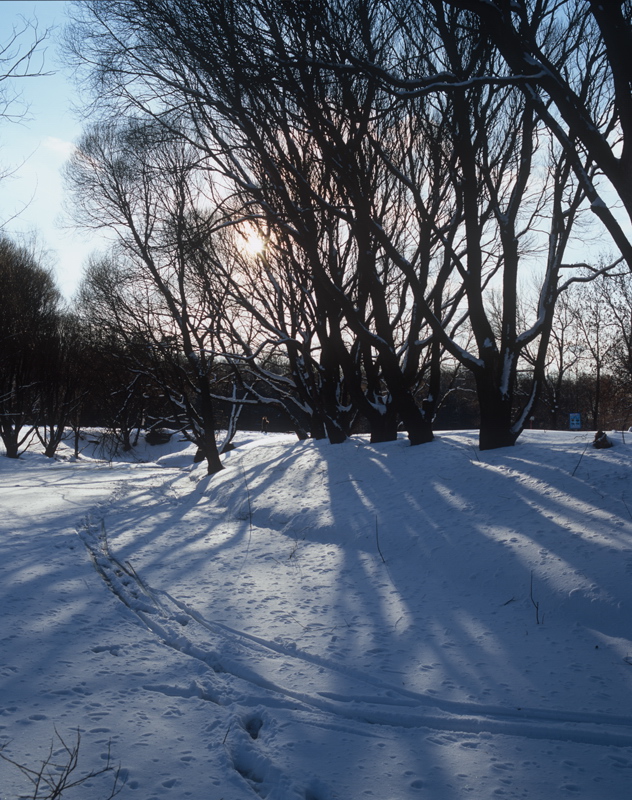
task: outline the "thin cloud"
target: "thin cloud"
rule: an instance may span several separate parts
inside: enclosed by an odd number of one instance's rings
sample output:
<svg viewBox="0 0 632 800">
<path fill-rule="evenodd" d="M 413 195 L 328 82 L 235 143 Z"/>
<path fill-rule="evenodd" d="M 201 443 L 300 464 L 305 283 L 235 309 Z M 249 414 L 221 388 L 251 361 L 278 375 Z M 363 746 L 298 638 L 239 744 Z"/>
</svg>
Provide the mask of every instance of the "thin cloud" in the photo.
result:
<svg viewBox="0 0 632 800">
<path fill-rule="evenodd" d="M 48 136 L 43 141 L 43 146 L 48 150 L 52 151 L 61 155 L 65 158 L 69 158 L 75 150 L 75 145 L 71 142 L 54 137 Z"/>
</svg>

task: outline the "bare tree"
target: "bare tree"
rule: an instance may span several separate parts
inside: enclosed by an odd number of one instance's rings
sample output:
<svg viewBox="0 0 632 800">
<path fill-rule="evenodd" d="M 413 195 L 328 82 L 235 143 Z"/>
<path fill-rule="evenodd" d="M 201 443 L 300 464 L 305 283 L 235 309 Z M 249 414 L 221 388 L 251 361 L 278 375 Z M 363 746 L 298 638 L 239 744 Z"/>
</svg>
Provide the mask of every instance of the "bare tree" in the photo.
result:
<svg viewBox="0 0 632 800">
<path fill-rule="evenodd" d="M 300 250 L 290 269 L 304 269 L 323 324 L 318 332 L 319 372 L 334 378 L 321 386 L 323 415 L 339 437 L 335 398 L 342 387 L 385 439 L 393 436 L 393 420 L 402 419 L 413 444 L 429 440 L 442 350 L 470 370 L 476 383 L 481 419 L 480 446 L 485 449 L 513 444 L 531 415 L 544 381 L 556 300 L 569 285 L 608 270 L 608 265 L 580 278 L 564 271 L 577 217 L 590 210 L 604 223 L 625 255 L 627 237 L 599 194 L 599 174 L 610 177 L 612 149 L 620 130 L 615 98 L 627 99 L 620 66 L 604 67 L 621 46 L 603 33 L 607 20 L 578 2 L 547 3 L 417 2 L 329 0 L 316 4 L 290 4 L 275 0 L 150 3 L 146 0 L 121 0 L 112 3 L 82 3 L 73 43 L 100 95 L 99 108 L 145 114 L 185 136 L 239 197 L 244 214 L 263 220 L 286 250 Z M 542 268 L 538 297 L 530 316 L 520 328 L 518 295 L 521 274 L 539 260 Z M 509 16 L 525 39 L 520 63 L 511 61 L 492 14 Z M 529 347 L 534 353 L 531 385 L 518 411 L 514 409 L 518 363 Z M 494 331 L 488 297 L 495 285 L 501 288 L 501 326 Z M 586 119 L 577 120 L 581 104 L 601 120 L 597 136 L 591 136 Z M 430 387 L 419 404 L 420 371 L 430 362 Z M 338 253 L 348 245 L 348 260 L 326 258 L 327 236 Z M 574 95 L 564 105 L 551 65 Z M 525 70 L 537 44 L 541 73 Z M 469 317 L 474 347 L 465 346 L 462 324 Z M 605 75 L 610 92 L 602 100 L 597 89 Z"/>
<path fill-rule="evenodd" d="M 291 239 L 268 232 L 259 252 L 248 254 L 235 239 L 233 227 L 223 230 L 222 257 L 204 252 L 204 267 L 213 262 L 224 277 L 237 312 L 229 317 L 223 314 L 220 324 L 223 330 L 224 354 L 234 368 L 237 379 L 255 402 L 279 407 L 291 418 L 300 437 L 306 435 L 297 416 L 307 419 L 309 431 L 314 438 L 328 437 L 333 443 L 343 441 L 349 434 L 354 414 L 347 397 L 347 390 L 339 359 L 333 343 L 335 338 L 341 335 L 341 314 L 336 308 L 318 301 L 318 292 L 312 281 L 303 251 L 295 247 Z"/>
<path fill-rule="evenodd" d="M 87 394 L 87 387 L 84 374 L 85 364 L 82 354 L 85 346 L 85 334 L 77 318 L 69 313 L 60 313 L 48 337 L 41 342 L 38 363 L 37 401 L 34 410 L 35 432 L 44 448 L 44 454 L 48 457 L 54 456 L 66 433 L 66 429 L 77 415 Z"/>
<path fill-rule="evenodd" d="M 210 474 L 222 469 L 215 436 L 216 416 L 212 393 L 215 365 L 215 321 L 225 293 L 218 282 L 211 289 L 195 282 L 195 273 L 186 269 L 197 229 L 189 220 L 195 214 L 196 184 L 192 176 L 196 161 L 181 138 L 166 138 L 152 127 L 132 122 L 122 126 L 102 126 L 85 135 L 68 167 L 68 176 L 77 201 L 77 217 L 84 226 L 108 227 L 117 233 L 121 267 L 104 263 L 90 275 L 83 302 L 96 298 L 93 309 L 103 309 L 130 343 L 140 343 L 145 352 L 148 374 L 167 392 L 176 416 L 186 420 L 185 433 L 198 447 Z"/>
<path fill-rule="evenodd" d="M 398 46 L 385 61 L 368 60 L 362 51 L 351 51 L 348 61 L 374 77 L 396 104 L 422 115 L 441 108 L 443 141 L 453 154 L 444 190 L 452 200 L 450 238 L 437 226 L 442 217 L 435 209 L 425 218 L 441 244 L 442 257 L 457 280 L 465 300 L 475 346 L 474 352 L 446 330 L 445 322 L 432 308 L 426 286 L 415 282 L 415 273 L 406 255 L 377 227 L 381 242 L 411 283 L 415 300 L 438 341 L 475 376 L 480 412 L 480 447 L 485 449 L 513 444 L 533 411 L 542 383 L 555 302 L 563 286 L 564 257 L 586 193 L 573 175 L 572 164 L 563 148 L 548 136 L 532 102 L 511 81 L 489 80 L 487 75 L 502 72 L 502 61 L 477 18 L 439 1 L 422 4 L 389 5 L 389 14 L 398 21 Z M 538 254 L 544 263 L 536 309 L 520 330 L 518 292 L 521 278 Z M 537 341 L 532 385 L 521 408 L 514 414 L 514 390 L 520 357 Z M 500 298 L 500 327 L 494 331 L 489 298 L 497 286 Z M 372 4 L 360 4 L 367 37 L 375 35 L 370 23 Z M 402 181 L 413 187 L 419 183 L 407 165 L 395 171 Z M 340 70 L 330 61 L 330 70 Z M 589 160 L 583 169 L 591 171 Z"/>
<path fill-rule="evenodd" d="M 519 86 L 563 149 L 590 203 L 591 210 L 609 232 L 616 246 L 632 268 L 632 243 L 608 201 L 608 189 L 614 190 L 630 220 L 632 215 L 632 85 L 630 81 L 629 54 L 632 44 L 632 6 L 626 1 L 602 2 L 598 0 L 542 0 L 536 3 L 525 0 L 447 0 L 447 5 L 471 11 L 478 16 L 508 68 L 507 74 L 492 69 L 481 77 L 495 84 L 509 80 Z M 445 84 L 457 80 L 454 74 L 442 75 Z M 585 170 L 586 158 L 597 167 L 597 171 Z"/>
<path fill-rule="evenodd" d="M 618 382 L 621 387 L 623 398 L 619 425 L 627 427 L 632 417 L 632 278 L 629 273 L 615 276 L 603 281 L 601 299 L 608 307 L 614 340 L 612 352 L 613 360 L 613 372 L 618 378 Z"/>
<path fill-rule="evenodd" d="M 104 800 L 113 800 L 122 790 L 125 781 L 121 779 L 120 768 L 112 763 L 109 744 L 104 765 L 82 774 L 78 772 L 81 737 L 77 730 L 75 744 L 71 743 L 55 730 L 56 740 L 52 742 L 48 754 L 40 765 L 25 764 L 10 757 L 3 751 L 7 745 L 0 746 L 0 759 L 20 771 L 32 788 L 29 795 L 19 795 L 26 800 L 61 800 L 70 790 L 93 781 L 101 776 L 112 773 L 112 786 Z"/>
<path fill-rule="evenodd" d="M 425 318 L 412 295 L 411 283 L 380 239 L 380 229 L 388 229 L 391 252 L 394 240 L 411 257 L 417 291 L 434 291 L 432 302 L 436 313 L 458 305 L 442 296 L 453 265 L 444 258 L 434 290 L 427 286 L 438 235 L 427 223 L 428 206 L 415 198 L 425 179 L 419 174 L 414 186 L 404 188 L 393 171 L 395 155 L 387 162 L 383 152 L 391 148 L 399 161 L 415 162 L 420 151 L 420 128 L 403 118 L 399 109 L 389 113 L 390 99 L 376 95 L 374 79 L 322 71 L 316 63 L 321 47 L 342 56 L 349 31 L 342 30 L 339 41 L 323 35 L 330 22 L 340 31 L 337 4 L 301 7 L 272 3 L 179 2 L 162 7 L 138 2 L 83 6 L 86 17 L 73 34 L 76 48 L 98 66 L 91 76 L 115 103 L 156 115 L 164 101 L 186 119 L 186 133 L 241 194 L 252 210 L 302 251 L 322 319 L 327 321 L 318 334 L 323 359 L 345 376 L 345 383 L 380 438 L 393 438 L 399 416 L 414 443 L 431 440 L 433 391 L 426 393 L 427 410 L 416 403 L 421 352 L 433 339 L 424 332 Z M 322 245 L 327 236 L 355 261 L 351 274 L 339 269 Z M 421 159 L 419 169 L 432 178 L 431 169 L 445 168 L 445 153 L 435 146 L 435 159 Z M 90 35 L 103 22 L 125 46 L 123 53 L 109 36 Z M 332 389 L 328 415 L 337 440 L 341 429 L 332 413 L 336 389 Z M 342 321 L 358 344 L 350 349 L 338 331 Z M 438 345 L 433 358 L 435 384 L 437 380 Z M 322 214 L 330 215 L 324 230 L 317 219 Z M 435 203 L 443 204 L 440 190 L 433 188 Z M 411 134 L 415 137 L 411 147 L 401 146 Z"/>
<path fill-rule="evenodd" d="M 450 183 L 462 215 L 460 237 L 461 251 L 454 247 L 449 257 L 454 260 L 464 289 L 477 352 L 466 351 L 448 336 L 426 306 L 425 314 L 448 351 L 471 371 L 476 381 L 481 418 L 480 448 L 512 445 L 532 413 L 544 380 L 546 357 L 557 297 L 577 278 L 568 278 L 566 258 L 577 217 L 594 206 L 594 182 L 598 173 L 592 152 L 584 152 L 581 141 L 570 127 L 552 129 L 540 97 L 534 97 L 508 69 L 484 23 L 457 3 L 434 1 L 426 3 L 388 3 L 388 13 L 398 20 L 401 45 L 388 62 L 380 63 L 353 52 L 349 59 L 356 68 L 367 71 L 401 103 L 427 97 L 443 98 L 450 110 L 449 141 L 456 155 L 456 167 Z M 535 311 L 520 331 L 518 295 L 521 273 L 532 267 L 537 256 L 544 263 Z M 572 50 L 577 59 L 572 71 L 575 89 L 584 97 L 594 100 L 596 91 L 594 39 L 589 37 L 585 50 Z M 531 387 L 519 412 L 513 415 L 514 391 L 519 359 L 536 344 Z M 552 28 L 542 34 L 551 52 L 566 52 L 576 32 Z M 495 332 L 489 313 L 489 289 L 499 286 L 501 301 L 501 324 Z M 586 281 L 611 267 L 606 266 L 580 278 Z M 423 296 L 415 299 L 423 306 Z"/>
<path fill-rule="evenodd" d="M 581 336 L 582 361 L 586 377 L 585 381 L 590 390 L 589 399 L 592 428 L 603 428 L 607 421 L 611 426 L 627 428 L 632 417 L 632 383 L 631 379 L 632 349 L 632 284 L 630 273 L 626 271 L 618 274 L 605 276 L 591 284 L 590 290 L 576 300 L 576 323 Z"/>
<path fill-rule="evenodd" d="M 549 406 L 550 426 L 556 430 L 560 424 L 560 415 L 564 398 L 564 390 L 569 378 L 576 372 L 581 356 L 581 346 L 578 340 L 576 325 L 577 315 L 574 303 L 581 294 L 576 290 L 571 289 L 560 296 L 556 307 L 556 311 L 550 335 L 550 342 L 545 370 L 545 381 L 542 400 Z"/>
<path fill-rule="evenodd" d="M 21 448 L 30 440 L 36 420 L 42 377 L 42 353 L 54 337 L 58 318 L 60 296 L 50 273 L 38 264 L 33 252 L 3 237 L 0 241 L 0 295 L 2 299 L 0 306 L 0 435 L 9 458 L 18 458 Z"/>
<path fill-rule="evenodd" d="M 0 118 L 16 121 L 23 118 L 24 108 L 18 103 L 20 95 L 13 85 L 16 80 L 43 75 L 43 64 L 41 46 L 48 36 L 50 31 L 39 32 L 36 22 L 19 16 L 17 24 L 13 25 L 10 33 L 0 43 Z M 31 40 L 25 43 L 27 37 Z"/>
<path fill-rule="evenodd" d="M 42 46 L 49 34 L 48 30 L 40 31 L 36 22 L 19 16 L 9 32 L 3 32 L 3 37 L 0 41 L 0 121 L 16 122 L 24 119 L 28 112 L 26 105 L 22 102 L 20 93 L 15 84 L 22 79 L 49 74 L 44 71 Z M 1 165 L 0 170 L 0 180 L 11 174 L 13 169 L 11 166 Z M 7 220 L 0 220 L 0 229 L 6 224 Z"/>
</svg>

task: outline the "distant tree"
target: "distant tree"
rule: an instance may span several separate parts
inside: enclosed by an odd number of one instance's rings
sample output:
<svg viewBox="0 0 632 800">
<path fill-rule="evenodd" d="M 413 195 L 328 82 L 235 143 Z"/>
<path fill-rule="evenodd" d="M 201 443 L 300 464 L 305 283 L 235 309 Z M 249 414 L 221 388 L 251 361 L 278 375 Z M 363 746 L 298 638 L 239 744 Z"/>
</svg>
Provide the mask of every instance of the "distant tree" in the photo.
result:
<svg viewBox="0 0 632 800">
<path fill-rule="evenodd" d="M 609 387 L 601 392 L 602 402 L 610 407 L 610 418 L 614 427 L 628 428 L 632 421 L 632 274 L 626 270 L 603 278 L 596 284 L 595 301 L 601 305 L 601 315 L 605 321 L 605 331 L 610 337 L 604 359 Z"/>
<path fill-rule="evenodd" d="M 121 450 L 128 453 L 139 439 L 142 428 L 150 424 L 151 415 L 165 416 L 165 404 L 158 401 L 147 377 L 134 368 L 139 354 L 144 354 L 146 350 L 144 344 L 133 339 L 127 340 L 115 326 L 115 317 L 108 313 L 107 308 L 99 299 L 104 286 L 101 272 L 111 272 L 111 260 L 90 260 L 75 300 L 76 310 L 81 330 L 80 349 L 78 356 L 83 391 L 81 401 L 72 417 L 71 422 L 76 442 L 82 427 L 97 426 L 103 428 L 103 452 L 111 457 Z"/>
<path fill-rule="evenodd" d="M 197 445 L 210 473 L 223 469 L 215 437 L 216 417 L 212 387 L 215 381 L 216 359 L 216 322 L 227 290 L 217 280 L 210 286 L 187 267 L 203 222 L 196 214 L 197 186 L 194 175 L 198 160 L 182 137 L 165 137 L 162 128 L 131 122 L 126 124 L 97 127 L 83 137 L 67 169 L 77 204 L 77 219 L 87 227 L 108 227 L 119 236 L 114 258 L 94 267 L 88 275 L 82 305 L 94 300 L 92 308 L 109 328 L 125 338 L 127 355 L 143 354 L 135 370 L 141 369 L 166 392 L 176 418 L 184 419 L 186 435 Z"/>
<path fill-rule="evenodd" d="M 576 303 L 581 301 L 581 291 L 571 289 L 560 296 L 556 308 L 556 312 L 551 329 L 549 349 L 548 349 L 542 400 L 548 410 L 548 426 L 555 430 L 562 424 L 562 413 L 566 405 L 564 394 L 569 380 L 576 372 L 580 362 L 583 347 L 578 340 Z M 567 427 L 567 419 L 562 427 Z"/>
<path fill-rule="evenodd" d="M 84 332 L 77 318 L 69 313 L 59 313 L 55 324 L 49 336 L 42 342 L 37 366 L 38 380 L 34 421 L 36 425 L 36 434 L 44 448 L 44 454 L 48 457 L 53 457 L 66 434 L 72 420 L 76 418 L 86 397 L 88 390 L 85 378 L 85 361 L 82 357 L 85 350 Z"/>
<path fill-rule="evenodd" d="M 596 430 L 602 427 L 602 404 L 604 380 L 612 371 L 615 337 L 609 305 L 603 298 L 604 278 L 597 281 L 593 281 L 586 287 L 582 287 L 581 296 L 578 292 L 574 299 L 574 320 L 577 339 L 576 344 L 579 354 L 580 369 L 590 380 L 590 413 L 589 422 L 592 429 Z"/>
<path fill-rule="evenodd" d="M 51 273 L 40 265 L 32 251 L 5 238 L 0 238 L 0 366 L 0 435 L 8 457 L 16 458 L 33 433 L 42 384 L 42 354 L 54 338 L 59 317 L 60 295 Z"/>
</svg>

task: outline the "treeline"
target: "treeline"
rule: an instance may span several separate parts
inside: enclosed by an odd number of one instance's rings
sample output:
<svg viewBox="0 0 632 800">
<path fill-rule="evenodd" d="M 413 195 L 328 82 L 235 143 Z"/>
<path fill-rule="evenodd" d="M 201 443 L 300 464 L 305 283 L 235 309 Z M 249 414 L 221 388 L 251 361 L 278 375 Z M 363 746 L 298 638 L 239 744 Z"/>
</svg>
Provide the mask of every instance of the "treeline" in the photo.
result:
<svg viewBox="0 0 632 800">
<path fill-rule="evenodd" d="M 8 457 L 16 457 L 37 435 L 47 456 L 53 457 L 62 439 L 72 436 L 76 454 L 80 454 L 82 429 L 97 425 L 109 433 L 103 442 L 105 456 L 131 449 L 142 435 L 159 442 L 163 427 L 176 428 L 200 446 L 206 423 L 199 410 L 198 372 L 179 349 L 177 336 L 169 340 L 129 336 L 116 324 L 97 317 L 94 310 L 95 274 L 103 278 L 103 263 L 89 272 L 73 311 L 63 302 L 50 272 L 41 266 L 31 249 L 0 238 L 0 293 L 4 300 L 0 312 L 0 435 Z M 528 427 L 567 430 L 570 414 L 580 413 L 583 429 L 627 428 L 632 422 L 632 276 L 601 277 L 586 290 L 568 292 L 554 319 L 543 390 Z M 228 447 L 239 422 L 247 429 L 258 429 L 265 416 L 267 430 L 294 431 L 300 438 L 325 436 L 321 427 L 311 428 L 315 416 L 303 405 L 293 383 L 291 361 L 279 356 L 254 368 L 223 356 L 215 359 L 208 383 L 213 419 L 213 434 L 222 429 L 218 452 Z M 440 429 L 473 428 L 481 424 L 474 380 L 470 374 L 446 356 L 441 362 L 438 398 L 433 425 Z M 516 408 L 530 391 L 532 366 L 527 355 L 521 364 L 516 385 Z M 347 433 L 369 433 L 378 441 L 369 419 L 350 406 Z M 101 286 L 102 291 L 118 298 L 114 285 Z M 421 399 L 425 389 L 420 373 Z"/>
<path fill-rule="evenodd" d="M 632 216 L 632 91 L 626 63 L 632 42 L 630 5 L 571 0 L 467 0 L 322 0 L 298 3 L 279 0 L 123 0 L 105 3 L 88 1 L 74 6 L 75 21 L 68 33 L 68 52 L 92 98 L 89 124 L 66 171 L 78 225 L 112 233 L 112 252 L 90 264 L 76 304 L 83 325 L 108 345 L 136 382 L 148 381 L 214 472 L 221 467 L 215 434 L 218 410 L 228 394 L 234 410 L 262 404 L 282 411 L 299 433 L 341 442 L 362 424 L 376 441 L 388 441 L 405 429 L 412 445 L 429 442 L 444 410 L 460 396 L 475 397 L 481 449 L 509 446 L 545 407 L 558 425 L 564 387 L 594 373 L 599 387 L 589 413 L 602 424 L 605 376 L 616 374 L 596 351 L 593 334 L 570 344 L 563 309 L 573 316 L 573 336 L 580 335 L 586 300 L 595 287 L 625 280 L 632 262 L 632 247 L 623 218 Z M 601 256 L 590 257 L 590 241 L 606 242 Z"/>
</svg>

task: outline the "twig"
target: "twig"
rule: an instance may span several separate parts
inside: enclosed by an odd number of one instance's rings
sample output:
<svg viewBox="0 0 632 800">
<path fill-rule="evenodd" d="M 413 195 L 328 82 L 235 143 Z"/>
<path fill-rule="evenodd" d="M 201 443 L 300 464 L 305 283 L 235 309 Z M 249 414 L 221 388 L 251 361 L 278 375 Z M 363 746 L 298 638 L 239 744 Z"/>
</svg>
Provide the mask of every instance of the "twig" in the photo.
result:
<svg viewBox="0 0 632 800">
<path fill-rule="evenodd" d="M 79 776 L 74 774 L 78 767 L 81 737 L 78 729 L 75 745 L 68 744 L 55 727 L 55 734 L 61 745 L 64 760 L 60 762 L 55 761 L 54 744 L 54 739 L 51 743 L 48 755 L 38 768 L 30 767 L 8 757 L 2 751 L 5 745 L 0 746 L 0 759 L 16 767 L 27 779 L 33 787 L 33 793 L 27 796 L 33 800 L 55 800 L 62 797 L 66 791 L 82 785 L 93 779 L 108 773 L 113 772 L 113 786 L 106 800 L 111 800 L 121 792 L 125 781 L 121 777 L 121 768 L 113 766 L 110 751 L 110 743 L 108 747 L 106 762 L 104 766 Z"/>
<path fill-rule="evenodd" d="M 538 625 L 540 624 L 539 613 L 539 602 L 534 601 L 533 592 L 533 571 L 531 571 L 530 586 L 530 598 L 536 612 L 536 624 Z"/>
<path fill-rule="evenodd" d="M 571 477 L 574 477 L 575 474 L 588 447 L 590 442 L 587 442 L 583 451 L 572 473 L 571 472 Z"/>
<path fill-rule="evenodd" d="M 376 538 L 377 549 L 382 559 L 383 563 L 387 563 L 386 562 L 381 550 L 379 540 L 378 519 L 376 514 L 375 522 L 375 526 Z"/>
<path fill-rule="evenodd" d="M 231 721 L 225 734 L 222 744 L 224 746 L 227 738 L 232 726 L 232 721 Z"/>
</svg>

